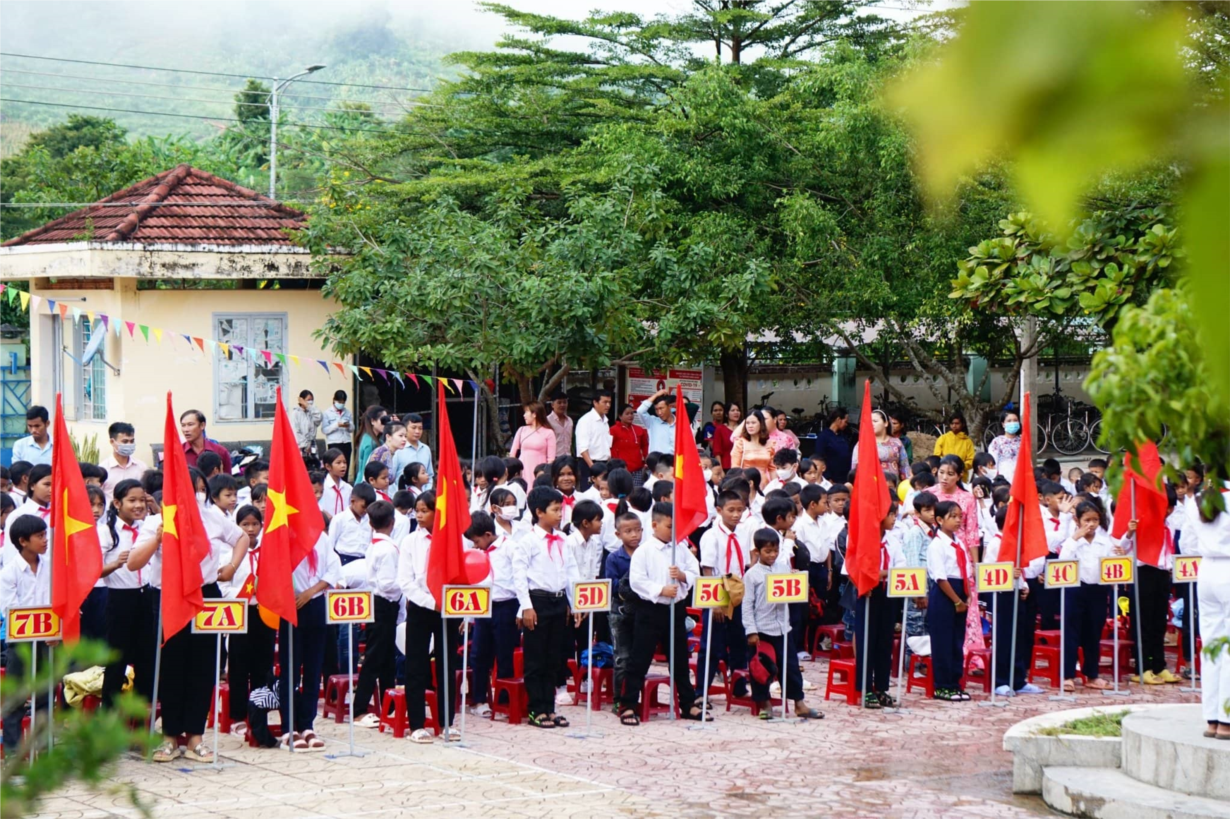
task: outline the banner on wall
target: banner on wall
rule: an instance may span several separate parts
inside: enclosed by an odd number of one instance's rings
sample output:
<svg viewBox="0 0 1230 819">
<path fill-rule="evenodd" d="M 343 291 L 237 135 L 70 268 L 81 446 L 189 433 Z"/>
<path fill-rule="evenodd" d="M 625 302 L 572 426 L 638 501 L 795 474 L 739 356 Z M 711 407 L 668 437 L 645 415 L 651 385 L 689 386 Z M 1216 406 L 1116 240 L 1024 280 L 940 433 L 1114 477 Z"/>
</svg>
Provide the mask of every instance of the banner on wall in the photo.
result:
<svg viewBox="0 0 1230 819">
<path fill-rule="evenodd" d="M 665 389 L 674 391 L 678 385 L 682 385 L 684 396 L 688 402 L 703 406 L 703 369 L 671 369 L 664 371 L 647 371 L 640 368 L 629 368 L 627 372 L 627 401 L 635 406 L 658 391 Z"/>
</svg>

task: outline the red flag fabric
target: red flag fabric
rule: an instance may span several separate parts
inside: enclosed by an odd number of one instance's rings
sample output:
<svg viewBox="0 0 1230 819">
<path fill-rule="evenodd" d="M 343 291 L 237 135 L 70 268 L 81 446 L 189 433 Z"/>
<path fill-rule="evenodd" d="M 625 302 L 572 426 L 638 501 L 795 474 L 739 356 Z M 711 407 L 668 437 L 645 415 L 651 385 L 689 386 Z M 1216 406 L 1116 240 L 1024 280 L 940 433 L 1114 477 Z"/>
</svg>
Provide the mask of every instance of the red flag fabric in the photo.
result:
<svg viewBox="0 0 1230 819">
<path fill-rule="evenodd" d="M 1161 488 L 1162 463 L 1156 444 L 1147 441 L 1138 446 L 1138 456 L 1134 459 L 1130 453 L 1126 453 L 1124 459 L 1124 482 L 1117 498 L 1112 531 L 1114 538 L 1122 538 L 1134 514 L 1138 523 L 1136 535 L 1138 560 L 1155 566 L 1165 540 L 1165 524 L 1168 507 L 1167 495 Z M 1135 495 L 1134 513 L 1132 499 L 1133 490 Z"/>
<path fill-rule="evenodd" d="M 846 564 L 848 573 L 860 596 L 869 592 L 878 584 L 881 567 L 882 522 L 890 508 L 891 500 L 878 454 L 872 423 L 872 405 L 870 380 L 866 380 L 860 420 L 858 447 L 858 459 L 850 509 Z"/>
<path fill-rule="evenodd" d="M 1021 445 L 1012 482 L 998 561 L 1013 563 L 1016 568 L 1023 568 L 1036 558 L 1046 556 L 1048 550 L 1039 497 L 1035 480 L 1032 449 L 1031 401 L 1027 391 L 1023 403 Z"/>
<path fill-rule="evenodd" d="M 162 519 L 163 537 L 161 546 L 162 568 L 161 603 L 164 641 L 179 632 L 204 608 L 202 591 L 203 579 L 200 563 L 209 554 L 210 542 L 203 523 L 180 439 L 180 430 L 172 403 L 172 395 L 168 391 L 164 433 L 164 465 Z"/>
<path fill-rule="evenodd" d="M 676 402 L 674 490 L 674 507 L 676 515 L 676 538 L 682 539 L 687 537 L 707 520 L 707 491 L 696 445 L 692 436 L 681 384 L 677 388 Z"/>
<path fill-rule="evenodd" d="M 90 501 L 63 415 L 61 395 L 57 393 L 53 440 L 51 519 L 52 539 L 50 550 L 52 576 L 51 599 L 52 608 L 62 622 L 62 635 L 66 643 L 76 643 L 80 633 L 80 607 L 101 575 L 102 567 L 102 554 Z"/>
<path fill-rule="evenodd" d="M 276 405 L 267 489 L 267 507 L 256 572 L 257 578 L 255 594 L 258 605 L 298 626 L 292 572 L 305 559 L 314 560 L 315 547 L 325 529 L 323 518 L 317 503 L 308 474 L 283 403 L 280 386 L 276 391 Z"/>
<path fill-rule="evenodd" d="M 471 520 L 469 505 L 447 412 L 444 379 L 437 379 L 439 437 L 438 470 L 435 479 L 436 507 L 427 567 L 427 585 L 439 609 L 442 598 L 442 586 L 452 584 L 464 584 L 466 576 L 464 561 L 463 533 L 469 528 Z"/>
</svg>

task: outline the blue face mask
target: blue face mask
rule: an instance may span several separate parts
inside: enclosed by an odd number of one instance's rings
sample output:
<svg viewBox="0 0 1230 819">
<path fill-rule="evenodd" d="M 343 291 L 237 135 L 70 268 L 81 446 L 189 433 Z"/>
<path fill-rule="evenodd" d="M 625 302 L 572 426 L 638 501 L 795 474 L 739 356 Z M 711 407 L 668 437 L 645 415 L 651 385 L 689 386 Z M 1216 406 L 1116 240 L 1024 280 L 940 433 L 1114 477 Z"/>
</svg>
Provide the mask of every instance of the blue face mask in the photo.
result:
<svg viewBox="0 0 1230 819">
<path fill-rule="evenodd" d="M 339 411 L 345 411 L 346 407 L 345 403 L 339 402 L 335 402 L 334 407 Z"/>
<path fill-rule="evenodd" d="M 1019 434 L 1021 429 L 1021 424 L 1018 422 L 1009 422 L 1005 424 L 1005 431 L 1010 434 Z"/>
</svg>

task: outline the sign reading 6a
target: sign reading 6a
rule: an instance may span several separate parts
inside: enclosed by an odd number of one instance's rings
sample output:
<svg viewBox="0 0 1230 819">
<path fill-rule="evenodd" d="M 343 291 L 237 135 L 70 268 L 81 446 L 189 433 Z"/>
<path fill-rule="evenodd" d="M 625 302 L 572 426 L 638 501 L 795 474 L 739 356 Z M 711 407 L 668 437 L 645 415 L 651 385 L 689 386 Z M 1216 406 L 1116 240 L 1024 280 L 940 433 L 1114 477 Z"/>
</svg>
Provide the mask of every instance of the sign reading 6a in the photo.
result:
<svg viewBox="0 0 1230 819">
<path fill-rule="evenodd" d="M 610 579 L 574 583 L 572 587 L 571 608 L 574 613 L 593 611 L 608 611 L 610 607 L 611 596 L 610 591 Z"/>
<path fill-rule="evenodd" d="M 368 591 L 344 590 L 332 590 L 327 593 L 327 624 L 353 624 L 374 622 L 374 614 L 372 598 L 372 592 Z"/>
<path fill-rule="evenodd" d="M 791 572 L 793 573 L 770 574 L 766 576 L 766 602 L 772 604 L 806 602 L 808 598 L 808 575 L 804 572 Z"/>
<path fill-rule="evenodd" d="M 722 608 L 729 605 L 730 599 L 725 586 L 724 578 L 713 576 L 703 576 L 697 578 L 693 595 L 693 608 Z"/>
<path fill-rule="evenodd" d="M 50 607 L 11 608 L 7 614 L 7 642 L 51 641 L 61 639 L 61 620 Z"/>
<path fill-rule="evenodd" d="M 481 586 L 469 586 L 447 585 L 442 588 L 443 603 L 441 615 L 445 618 L 486 618 L 491 616 L 491 601 L 490 588 Z"/>
</svg>

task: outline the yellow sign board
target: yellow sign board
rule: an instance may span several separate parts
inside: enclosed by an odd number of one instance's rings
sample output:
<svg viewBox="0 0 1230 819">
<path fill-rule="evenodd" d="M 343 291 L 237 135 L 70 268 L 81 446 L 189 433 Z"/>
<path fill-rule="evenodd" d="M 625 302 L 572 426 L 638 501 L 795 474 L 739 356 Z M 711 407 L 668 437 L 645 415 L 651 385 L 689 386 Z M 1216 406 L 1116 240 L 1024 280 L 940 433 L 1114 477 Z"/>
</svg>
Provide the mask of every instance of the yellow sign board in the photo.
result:
<svg viewBox="0 0 1230 819">
<path fill-rule="evenodd" d="M 1123 556 L 1119 557 L 1105 557 L 1100 560 L 1100 582 L 1103 586 L 1116 584 L 1121 585 L 1134 583 L 1134 561 L 1132 557 Z"/>
<path fill-rule="evenodd" d="M 1002 592 L 1011 591 L 1014 586 L 1014 565 L 1010 562 L 997 562 L 977 564 L 977 586 L 978 592 Z"/>
<path fill-rule="evenodd" d="M 487 618 L 491 616 L 491 588 L 483 586 L 473 586 L 445 585 L 442 591 L 443 600 L 442 613 L 443 618 Z"/>
<path fill-rule="evenodd" d="M 7 627 L 7 642 L 55 641 L 61 638 L 61 620 L 48 605 L 48 607 L 9 608 L 6 619 Z"/>
<path fill-rule="evenodd" d="M 928 588 L 926 568 L 893 568 L 889 570 L 887 596 L 892 598 L 915 597 L 926 596 Z"/>
<path fill-rule="evenodd" d="M 804 572 L 792 572 L 790 573 L 770 574 L 766 576 L 766 602 L 770 604 L 808 602 L 808 575 Z"/>
<path fill-rule="evenodd" d="M 724 578 L 716 576 L 702 576 L 697 578 L 693 592 L 692 607 L 701 609 L 710 608 L 722 608 L 729 605 L 730 600 L 729 595 L 725 587 Z"/>
<path fill-rule="evenodd" d="M 194 617 L 191 626 L 191 634 L 240 634 L 247 633 L 247 599 L 209 599 L 204 601 L 206 607 Z"/>
<path fill-rule="evenodd" d="M 611 604 L 611 583 L 609 579 L 573 583 L 571 590 L 570 607 L 574 613 L 597 611 L 609 611 Z"/>
<path fill-rule="evenodd" d="M 327 594 L 327 604 L 326 608 L 328 624 L 357 624 L 374 622 L 374 613 L 372 592 L 363 590 L 329 590 Z"/>
<path fill-rule="evenodd" d="M 1172 570 L 1172 583 L 1188 583 L 1197 581 L 1201 562 L 1201 556 L 1187 556 L 1177 555 L 1174 559 L 1174 564 Z"/>
<path fill-rule="evenodd" d="M 1073 560 L 1067 560 L 1047 561 L 1045 565 L 1044 587 L 1049 589 L 1054 588 L 1062 588 L 1078 586 L 1080 582 L 1079 573 L 1079 561 Z"/>
</svg>

